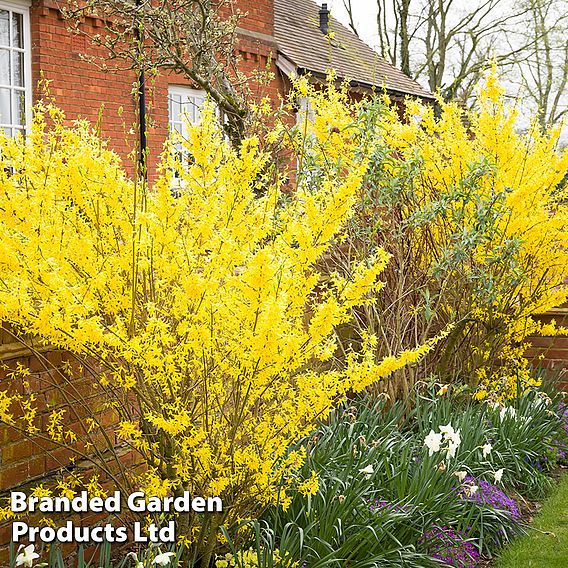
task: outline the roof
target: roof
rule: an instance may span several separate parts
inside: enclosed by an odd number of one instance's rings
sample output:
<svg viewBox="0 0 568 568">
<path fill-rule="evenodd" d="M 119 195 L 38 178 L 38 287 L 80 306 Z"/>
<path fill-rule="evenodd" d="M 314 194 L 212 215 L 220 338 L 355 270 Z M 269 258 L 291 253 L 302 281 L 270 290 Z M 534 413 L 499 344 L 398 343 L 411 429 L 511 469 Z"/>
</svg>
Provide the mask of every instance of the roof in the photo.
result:
<svg viewBox="0 0 568 568">
<path fill-rule="evenodd" d="M 368 88 L 376 87 L 385 88 L 392 94 L 417 96 L 424 98 L 433 98 L 432 94 L 384 59 L 350 30 L 329 15 L 329 30 L 335 34 L 331 41 L 319 28 L 319 6 L 311 0 L 274 0 L 275 11 L 274 28 L 274 35 L 280 53 L 286 57 L 296 67 L 298 74 L 307 72 L 324 78 L 329 68 L 333 68 L 339 78 L 349 80 L 355 85 Z"/>
</svg>

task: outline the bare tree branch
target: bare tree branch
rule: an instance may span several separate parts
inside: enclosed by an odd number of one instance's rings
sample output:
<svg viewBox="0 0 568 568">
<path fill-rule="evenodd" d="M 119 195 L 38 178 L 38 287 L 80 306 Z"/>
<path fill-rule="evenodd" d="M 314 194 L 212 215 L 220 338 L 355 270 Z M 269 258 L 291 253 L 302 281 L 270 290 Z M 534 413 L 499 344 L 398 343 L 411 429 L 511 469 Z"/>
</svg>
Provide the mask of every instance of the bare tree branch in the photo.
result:
<svg viewBox="0 0 568 568">
<path fill-rule="evenodd" d="M 377 0 L 377 28 L 382 55 L 414 79 L 424 78 L 433 92 L 440 91 L 445 99 L 457 97 L 467 101 L 474 92 L 472 78 L 479 78 L 480 72 L 490 57 L 509 65 L 513 56 L 529 49 L 529 42 L 525 39 L 523 45 L 508 46 L 505 38 L 514 32 L 526 17 L 529 9 L 526 5 L 512 0 L 472 0 L 471 4 L 465 5 L 454 0 Z"/>
</svg>

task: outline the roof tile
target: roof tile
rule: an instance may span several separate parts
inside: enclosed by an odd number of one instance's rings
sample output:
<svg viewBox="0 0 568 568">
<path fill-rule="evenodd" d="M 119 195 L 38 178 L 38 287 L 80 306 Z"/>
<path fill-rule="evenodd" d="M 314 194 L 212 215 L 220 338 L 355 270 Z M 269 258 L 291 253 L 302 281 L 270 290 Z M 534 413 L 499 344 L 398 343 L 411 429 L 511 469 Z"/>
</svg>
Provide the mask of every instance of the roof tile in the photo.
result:
<svg viewBox="0 0 568 568">
<path fill-rule="evenodd" d="M 280 52 L 300 69 L 320 75 L 325 75 L 329 68 L 333 68 L 339 78 L 349 80 L 370 87 L 384 87 L 391 93 L 416 96 L 427 98 L 433 98 L 432 94 L 397 68 L 390 64 L 351 31 L 330 16 L 329 30 L 335 34 L 331 41 L 319 30 L 319 6 L 311 0 L 274 0 L 275 12 L 274 35 Z"/>
</svg>

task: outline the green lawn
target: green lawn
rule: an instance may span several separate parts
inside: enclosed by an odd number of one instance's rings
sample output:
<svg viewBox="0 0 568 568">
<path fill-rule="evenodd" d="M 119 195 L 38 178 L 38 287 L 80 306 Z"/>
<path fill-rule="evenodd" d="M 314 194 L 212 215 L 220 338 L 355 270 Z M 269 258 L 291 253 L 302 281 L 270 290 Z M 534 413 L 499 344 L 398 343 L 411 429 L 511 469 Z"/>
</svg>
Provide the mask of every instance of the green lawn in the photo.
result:
<svg viewBox="0 0 568 568">
<path fill-rule="evenodd" d="M 564 475 L 561 482 L 553 494 L 544 504 L 542 510 L 535 519 L 532 530 L 529 535 L 519 539 L 510 546 L 505 549 L 503 555 L 497 563 L 497 568 L 523 568 L 527 567 L 544 568 L 568 568 L 568 475 Z"/>
</svg>

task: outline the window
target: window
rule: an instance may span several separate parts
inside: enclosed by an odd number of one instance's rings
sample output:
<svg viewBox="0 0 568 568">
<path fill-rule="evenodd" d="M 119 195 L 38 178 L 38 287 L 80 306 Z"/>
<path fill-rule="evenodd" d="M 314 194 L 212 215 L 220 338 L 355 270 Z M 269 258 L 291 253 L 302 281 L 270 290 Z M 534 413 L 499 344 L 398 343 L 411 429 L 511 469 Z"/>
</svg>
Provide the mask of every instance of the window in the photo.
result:
<svg viewBox="0 0 568 568">
<path fill-rule="evenodd" d="M 200 119 L 200 110 L 206 99 L 206 95 L 205 91 L 192 89 L 180 86 L 169 86 L 169 121 L 170 131 L 176 131 L 184 138 L 187 134 L 187 126 L 184 121 L 184 115 L 191 124 L 197 124 Z"/>
<path fill-rule="evenodd" d="M 31 81 L 30 37 L 29 26 L 29 4 L 5 2 L 0 0 L 0 127 L 9 135 L 14 135 L 18 132 L 24 132 L 30 116 L 31 93 L 30 89 Z"/>
<path fill-rule="evenodd" d="M 182 86 L 169 86 L 169 125 L 170 133 L 178 132 L 182 139 L 187 138 L 187 132 L 188 122 L 191 124 L 197 124 L 200 120 L 200 110 L 206 99 L 206 93 L 202 90 L 197 90 Z M 179 140 L 175 142 L 176 154 L 176 159 L 186 167 L 191 163 L 191 157 L 187 151 L 183 147 L 183 143 Z M 174 186 L 181 182 L 177 179 L 178 175 L 176 172 Z"/>
<path fill-rule="evenodd" d="M 308 121 L 308 127 L 312 125 L 315 119 L 315 115 L 312 104 L 311 100 L 307 97 L 297 97 L 297 103 L 296 122 L 299 126 Z"/>
</svg>

